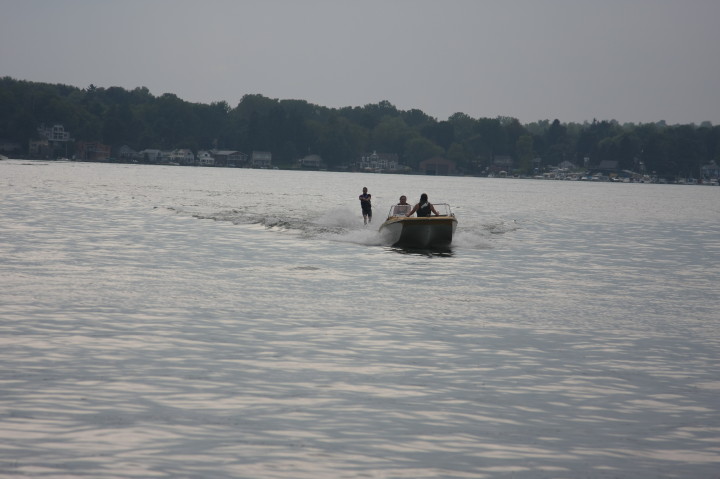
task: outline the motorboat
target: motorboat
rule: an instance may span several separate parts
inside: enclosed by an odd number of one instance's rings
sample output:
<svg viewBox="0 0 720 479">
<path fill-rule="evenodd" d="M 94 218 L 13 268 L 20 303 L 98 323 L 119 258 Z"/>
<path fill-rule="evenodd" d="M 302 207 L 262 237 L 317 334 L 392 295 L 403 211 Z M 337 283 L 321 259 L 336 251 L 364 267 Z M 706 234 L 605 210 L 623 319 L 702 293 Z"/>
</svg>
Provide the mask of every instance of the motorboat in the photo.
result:
<svg viewBox="0 0 720 479">
<path fill-rule="evenodd" d="M 412 205 L 395 205 L 390 208 L 387 218 L 379 230 L 384 242 L 397 246 L 420 248 L 447 248 L 451 243 L 458 222 L 449 205 L 445 203 L 432 203 L 439 215 L 424 217 L 409 217 L 405 216 L 412 210 Z"/>
</svg>

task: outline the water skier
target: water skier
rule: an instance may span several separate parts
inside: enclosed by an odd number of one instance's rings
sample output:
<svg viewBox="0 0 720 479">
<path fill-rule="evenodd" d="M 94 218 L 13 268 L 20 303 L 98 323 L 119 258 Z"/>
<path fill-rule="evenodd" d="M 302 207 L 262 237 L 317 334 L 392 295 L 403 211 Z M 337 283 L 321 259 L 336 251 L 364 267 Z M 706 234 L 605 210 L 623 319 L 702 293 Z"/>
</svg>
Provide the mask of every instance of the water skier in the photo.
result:
<svg viewBox="0 0 720 479">
<path fill-rule="evenodd" d="M 362 213 L 365 225 L 371 222 L 372 216 L 371 194 L 368 193 L 367 187 L 363 187 L 363 194 L 360 195 L 359 198 L 361 205 Z"/>
</svg>

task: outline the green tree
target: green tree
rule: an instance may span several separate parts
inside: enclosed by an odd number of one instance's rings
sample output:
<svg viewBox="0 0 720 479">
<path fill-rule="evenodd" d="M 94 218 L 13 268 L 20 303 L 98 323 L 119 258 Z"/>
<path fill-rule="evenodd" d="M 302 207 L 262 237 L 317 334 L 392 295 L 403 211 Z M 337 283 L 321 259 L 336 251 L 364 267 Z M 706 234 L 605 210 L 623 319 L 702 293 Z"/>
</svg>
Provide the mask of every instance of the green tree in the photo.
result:
<svg viewBox="0 0 720 479">
<path fill-rule="evenodd" d="M 371 145 L 372 149 L 380 152 L 395 153 L 402 157 L 404 156 L 404 147 L 407 141 L 419 135 L 416 131 L 408 127 L 406 123 L 399 117 L 386 116 L 372 131 L 371 138 Z"/>
<path fill-rule="evenodd" d="M 421 130 L 422 136 L 430 140 L 440 146 L 446 151 L 455 140 L 454 127 L 452 122 L 446 121 L 442 122 L 434 122 L 426 124 Z"/>
<path fill-rule="evenodd" d="M 550 165 L 556 165 L 570 158 L 569 155 L 568 140 L 565 127 L 560 123 L 558 119 L 555 119 L 546 132 L 544 136 L 545 150 L 543 156 L 544 163 Z"/>
<path fill-rule="evenodd" d="M 477 134 L 477 121 L 466 114 L 458 112 L 449 117 L 448 121 L 453 127 L 455 142 L 462 143 L 466 141 Z"/>
<path fill-rule="evenodd" d="M 315 148 L 329 166 L 337 166 L 349 164 L 358 157 L 365 148 L 367 140 L 367 131 L 363 128 L 357 126 L 340 116 L 334 116 L 326 123 L 316 128 L 318 139 Z"/>
<path fill-rule="evenodd" d="M 0 81 L 0 137 L 27 146 L 29 140 L 38 136 L 37 127 L 61 123 L 77 141 L 103 141 L 116 148 L 125 143 L 136 149 L 155 148 L 172 149 L 180 147 L 238 149 L 248 153 L 254 149 L 270 150 L 278 161 L 289 162 L 308 153 L 321 153 L 332 167 L 356 160 L 359 155 L 373 150 L 397 154 L 405 161 L 416 164 L 429 156 L 443 153 L 465 172 L 483 171 L 497 155 L 512 155 L 525 172 L 530 168 L 528 161 L 538 154 L 546 166 L 569 160 L 582 164 L 582 158 L 590 157 L 590 167 L 597 166 L 603 159 L 618 160 L 621 168 L 639 170 L 641 161 L 646 171 L 663 176 L 698 176 L 703 165 L 712 161 L 720 162 L 720 128 L 709 123 L 669 126 L 663 121 L 638 125 L 608 120 L 579 124 L 545 120 L 523 125 L 513 117 L 472 118 L 461 111 L 440 122 L 417 109 L 402 111 L 387 101 L 362 106 L 333 109 L 299 100 L 276 100 L 257 94 L 244 96 L 234 109 L 223 101 L 208 105 L 187 102 L 172 94 L 154 97 L 145 86 L 127 90 L 120 87 L 100 88 L 90 84 L 85 90 L 66 85 L 31 82 L 2 77 Z"/>
<path fill-rule="evenodd" d="M 464 150 L 469 157 L 470 165 L 470 170 L 473 172 L 479 172 L 489 168 L 492 164 L 494 153 L 492 142 L 487 140 L 482 134 L 476 134 L 471 137 L 466 139 L 462 144 Z"/>
<path fill-rule="evenodd" d="M 404 148 L 404 164 L 405 164 L 417 170 L 420 162 L 433 157 L 442 155 L 444 153 L 444 149 L 425 137 L 415 137 L 408 140 Z"/>
<path fill-rule="evenodd" d="M 532 162 L 534 157 L 533 144 L 533 135 L 526 134 L 519 137 L 516 142 L 516 148 L 515 148 L 518 160 L 519 170 L 523 173 L 528 174 L 532 172 L 533 168 L 533 164 Z"/>
<path fill-rule="evenodd" d="M 471 157 L 468 155 L 461 143 L 453 143 L 448 149 L 446 155 L 447 159 L 455 162 L 459 170 L 469 172 L 473 171 L 473 166 L 471 161 Z"/>
</svg>

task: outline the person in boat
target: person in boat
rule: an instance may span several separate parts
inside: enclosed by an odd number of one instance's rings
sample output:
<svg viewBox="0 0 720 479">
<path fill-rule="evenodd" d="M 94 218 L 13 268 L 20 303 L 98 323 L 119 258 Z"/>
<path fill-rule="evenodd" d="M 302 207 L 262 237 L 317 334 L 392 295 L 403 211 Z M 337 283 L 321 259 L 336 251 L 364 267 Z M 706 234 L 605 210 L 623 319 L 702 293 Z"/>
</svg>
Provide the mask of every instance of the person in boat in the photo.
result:
<svg viewBox="0 0 720 479">
<path fill-rule="evenodd" d="M 360 200 L 363 218 L 366 225 L 371 221 L 372 217 L 371 194 L 368 193 L 367 187 L 363 187 L 363 193 L 359 196 L 359 200 Z"/>
<path fill-rule="evenodd" d="M 405 195 L 403 195 L 399 198 L 399 202 L 393 209 L 393 215 L 405 215 L 412 209 L 411 204 L 407 203 L 407 199 Z"/>
<path fill-rule="evenodd" d="M 428 197 L 426 193 L 422 193 L 420 199 L 420 200 L 412 209 L 406 216 L 409 217 L 416 213 L 418 217 L 426 217 L 431 216 L 432 212 L 435 216 L 439 216 L 439 214 L 434 207 L 428 200 Z"/>
</svg>

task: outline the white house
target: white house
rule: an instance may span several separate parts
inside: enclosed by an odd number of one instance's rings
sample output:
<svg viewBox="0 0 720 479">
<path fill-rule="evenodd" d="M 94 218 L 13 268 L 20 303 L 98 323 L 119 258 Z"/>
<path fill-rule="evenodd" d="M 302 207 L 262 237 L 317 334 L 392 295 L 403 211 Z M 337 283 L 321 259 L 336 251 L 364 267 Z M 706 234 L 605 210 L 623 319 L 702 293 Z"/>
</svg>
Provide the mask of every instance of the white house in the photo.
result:
<svg viewBox="0 0 720 479">
<path fill-rule="evenodd" d="M 272 160 L 272 156 L 271 152 L 263 151 L 253 151 L 251 159 L 251 167 L 256 168 L 267 168 L 271 167 Z"/>
<path fill-rule="evenodd" d="M 322 158 L 318 155 L 312 154 L 304 157 L 299 160 L 301 167 L 308 168 L 320 168 L 322 164 Z"/>
<path fill-rule="evenodd" d="M 214 166 L 215 161 L 213 157 L 209 151 L 202 150 L 198 151 L 197 158 L 198 164 L 201 166 Z"/>
<path fill-rule="evenodd" d="M 158 163 L 162 153 L 160 150 L 154 149 L 146 149 L 139 152 L 139 153 L 147 162 L 152 163 Z"/>
<path fill-rule="evenodd" d="M 127 145 L 123 145 L 117 150 L 116 154 L 118 158 L 122 161 L 137 161 L 142 160 L 142 155 L 131 148 Z"/>
<path fill-rule="evenodd" d="M 182 165 L 191 165 L 195 163 L 195 156 L 191 150 L 187 149 L 177 149 L 172 151 L 170 157 L 170 161 Z"/>
<path fill-rule="evenodd" d="M 64 129 L 64 126 L 60 124 L 56 124 L 51 127 L 46 127 L 43 125 L 38 128 L 38 133 L 43 137 L 50 141 L 59 142 L 65 142 L 70 141 L 70 133 Z"/>
<path fill-rule="evenodd" d="M 214 149 L 210 152 L 215 160 L 214 165 L 217 166 L 239 167 L 244 166 L 247 161 L 247 154 L 233 150 L 216 150 Z"/>
<path fill-rule="evenodd" d="M 704 178 L 720 178 L 720 167 L 713 160 L 712 162 L 701 167 L 701 176 Z"/>
<path fill-rule="evenodd" d="M 374 152 L 361 157 L 358 165 L 360 169 L 369 171 L 386 170 L 394 171 L 398 169 L 398 154 L 382 153 Z"/>
</svg>

